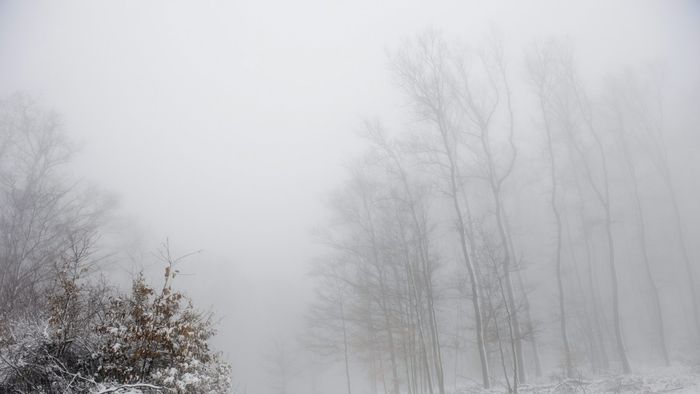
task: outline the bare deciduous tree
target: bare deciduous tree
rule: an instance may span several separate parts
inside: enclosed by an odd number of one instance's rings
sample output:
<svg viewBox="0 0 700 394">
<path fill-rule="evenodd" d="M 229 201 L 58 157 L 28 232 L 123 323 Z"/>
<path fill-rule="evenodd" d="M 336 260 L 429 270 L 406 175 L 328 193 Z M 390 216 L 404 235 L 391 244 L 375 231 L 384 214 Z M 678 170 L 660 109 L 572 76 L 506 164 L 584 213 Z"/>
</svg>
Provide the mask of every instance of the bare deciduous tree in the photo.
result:
<svg viewBox="0 0 700 394">
<path fill-rule="evenodd" d="M 61 261 L 68 259 L 84 264 L 94 261 L 95 243 L 100 239 L 99 230 L 112 204 L 95 190 L 85 187 L 66 175 L 66 164 L 70 161 L 73 150 L 61 129 L 57 115 L 42 108 L 25 96 L 15 95 L 0 102 L 0 131 L 2 138 L 0 149 L 0 316 L 4 317 L 36 308 L 42 290 L 56 274 Z"/>
</svg>

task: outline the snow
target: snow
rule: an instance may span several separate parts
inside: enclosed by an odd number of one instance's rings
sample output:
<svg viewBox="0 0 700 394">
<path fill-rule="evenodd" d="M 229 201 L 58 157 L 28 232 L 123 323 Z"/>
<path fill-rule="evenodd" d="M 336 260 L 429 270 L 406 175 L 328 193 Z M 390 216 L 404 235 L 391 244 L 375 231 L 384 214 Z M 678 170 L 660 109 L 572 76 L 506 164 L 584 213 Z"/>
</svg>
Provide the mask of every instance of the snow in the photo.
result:
<svg viewBox="0 0 700 394">
<path fill-rule="evenodd" d="M 553 382 L 522 385 L 518 387 L 518 393 L 539 394 L 575 394 L 584 393 L 588 394 L 599 393 L 642 393 L 646 394 L 659 393 L 687 394 L 700 393 L 700 369 L 682 366 L 676 366 L 638 374 L 620 375 L 590 378 L 570 379 Z M 467 387 L 462 387 L 452 394 L 471 394 L 504 393 L 505 385 L 497 385 L 489 391 L 479 387 L 475 384 Z"/>
</svg>

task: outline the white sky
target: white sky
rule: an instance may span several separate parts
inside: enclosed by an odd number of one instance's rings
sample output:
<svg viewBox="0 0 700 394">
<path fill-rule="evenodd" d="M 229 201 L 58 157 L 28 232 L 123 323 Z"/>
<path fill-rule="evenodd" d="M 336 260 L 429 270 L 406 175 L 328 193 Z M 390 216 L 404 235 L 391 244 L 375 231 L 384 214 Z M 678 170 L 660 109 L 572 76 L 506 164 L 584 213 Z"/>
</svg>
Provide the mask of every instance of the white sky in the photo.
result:
<svg viewBox="0 0 700 394">
<path fill-rule="evenodd" d="M 324 220 L 323 198 L 343 177 L 343 165 L 362 146 L 355 136 L 363 117 L 397 113 L 401 108 L 387 71 L 385 51 L 430 26 L 465 39 L 482 36 L 492 24 L 502 30 L 510 44 L 528 44 L 537 37 L 568 36 L 576 43 L 579 56 L 587 67 L 609 62 L 627 62 L 659 56 L 691 67 L 700 67 L 700 6 L 694 1 L 607 0 L 587 1 L 415 1 L 312 1 L 0 1 L 0 96 L 19 90 L 28 93 L 63 115 L 67 130 L 83 147 L 75 166 L 80 174 L 121 195 L 122 211 L 139 222 L 150 239 L 160 240 L 169 236 L 177 251 L 205 250 L 182 269 L 197 274 L 183 279 L 200 304 L 211 305 L 223 319 L 220 343 L 231 356 L 238 379 L 250 382 L 259 366 L 252 343 L 280 325 L 293 325 L 300 312 L 306 263 L 319 252 L 308 232 Z M 281 312 L 283 320 L 269 318 Z"/>
</svg>

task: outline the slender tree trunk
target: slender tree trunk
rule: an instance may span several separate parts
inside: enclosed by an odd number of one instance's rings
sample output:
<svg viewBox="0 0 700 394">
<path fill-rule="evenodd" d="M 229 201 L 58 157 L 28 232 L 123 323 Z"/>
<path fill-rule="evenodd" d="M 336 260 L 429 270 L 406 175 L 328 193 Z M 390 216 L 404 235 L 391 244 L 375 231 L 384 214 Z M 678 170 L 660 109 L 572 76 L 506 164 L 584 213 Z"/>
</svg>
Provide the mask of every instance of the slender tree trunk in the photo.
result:
<svg viewBox="0 0 700 394">
<path fill-rule="evenodd" d="M 663 132 L 664 115 L 663 112 L 663 102 L 660 89 L 654 92 L 657 108 L 656 108 L 658 119 L 655 120 L 649 117 L 655 112 L 642 103 L 642 107 L 636 109 L 639 114 L 642 118 L 642 122 L 653 141 L 653 146 L 651 146 L 650 157 L 661 177 L 669 197 L 673 212 L 673 221 L 679 244 L 685 272 L 688 287 L 691 294 L 691 305 L 696 339 L 700 338 L 700 308 L 698 301 L 694 268 L 690 258 L 687 245 L 686 234 L 683 227 L 682 217 L 675 188 L 672 177 Z"/>
<path fill-rule="evenodd" d="M 630 373 L 631 369 L 625 348 L 623 339 L 619 307 L 619 290 L 615 251 L 615 246 L 612 227 L 612 219 L 610 203 L 609 178 L 607 163 L 607 156 L 601 141 L 593 127 L 590 120 L 587 120 L 587 125 L 600 155 L 603 175 L 603 188 L 602 193 L 595 185 L 591 171 L 584 155 L 574 140 L 572 140 L 584 163 L 584 165 L 589 182 L 596 193 L 604 211 L 604 220 L 608 250 L 608 261 L 610 273 L 613 309 L 613 321 L 616 343 L 616 348 L 622 367 L 623 373 Z"/>
<path fill-rule="evenodd" d="M 510 393 L 512 392 L 512 387 L 507 365 L 506 364 L 506 358 L 505 353 L 503 347 L 503 342 L 501 337 L 499 324 L 498 321 L 497 316 L 494 316 L 494 330 L 496 337 L 496 341 L 498 345 L 498 349 L 504 378 L 506 382 L 507 392 Z M 492 302 L 491 297 L 486 297 L 488 306 L 493 312 L 495 309 Z M 504 300 L 505 303 L 505 297 Z M 515 381 L 515 375 L 514 378 Z"/>
<path fill-rule="evenodd" d="M 618 355 L 622 364 L 623 373 L 627 374 L 631 372 L 631 368 L 629 363 L 624 345 L 619 310 L 619 295 L 617 271 L 615 261 L 615 251 L 614 240 L 612 232 L 612 222 L 609 203 L 605 207 L 605 223 L 608 246 L 608 254 L 610 273 L 612 281 L 613 308 L 614 328 L 615 330 L 616 344 Z"/>
<path fill-rule="evenodd" d="M 395 172 L 397 173 L 405 194 L 405 202 L 409 209 L 415 239 L 414 242 L 418 248 L 418 254 L 420 265 L 419 273 L 422 272 L 428 315 L 428 323 L 434 368 L 440 394 L 445 394 L 443 364 L 436 313 L 435 312 L 432 267 L 430 262 L 428 233 L 425 223 L 419 219 L 418 208 L 418 203 L 411 189 L 407 173 L 399 156 L 386 139 L 380 129 L 369 128 L 374 132 L 375 142 L 385 153 L 393 163 Z M 425 346 L 423 330 L 423 318 L 419 303 L 420 293 L 416 282 L 416 272 L 412 269 L 408 256 L 408 249 L 405 245 L 407 273 L 411 281 L 416 300 L 416 314 L 418 318 L 422 345 Z M 401 227 L 402 242 L 407 245 L 403 228 Z M 430 385 L 432 393 L 432 382 L 428 381 Z M 399 218 L 398 223 L 402 223 Z"/>
<path fill-rule="evenodd" d="M 677 233 L 686 275 L 686 279 L 691 293 L 691 303 L 696 335 L 700 335 L 700 308 L 698 305 L 698 297 L 695 283 L 693 266 L 689 256 L 688 250 L 685 237 L 685 232 L 683 228 L 682 219 L 674 185 L 672 181 L 668 164 L 664 161 L 662 169 L 662 177 L 670 198 L 673 211 L 674 222 Z"/>
<path fill-rule="evenodd" d="M 513 325 L 513 320 L 510 316 L 512 312 L 509 308 L 508 303 L 505 299 L 503 286 L 502 281 L 498 278 L 499 287 L 501 294 L 504 299 L 504 306 L 506 310 L 507 321 L 508 325 L 510 340 L 512 356 L 514 360 L 512 394 L 518 394 L 518 389 L 519 379 L 518 377 L 519 369 L 517 361 L 517 353 L 516 342 L 514 338 L 515 333 Z"/>
<path fill-rule="evenodd" d="M 575 250 L 573 238 L 571 234 L 570 221 L 565 219 L 565 225 L 566 229 L 568 249 L 570 253 L 572 265 L 574 269 L 574 273 L 580 293 L 579 293 L 584 305 L 583 312 L 583 324 L 586 330 L 587 346 L 590 355 L 591 369 L 592 371 L 596 371 L 600 369 L 601 362 L 600 359 L 600 348 L 599 350 L 596 335 L 597 334 L 593 325 L 593 318 L 589 309 L 591 306 L 585 300 L 586 291 L 578 269 L 579 264 Z"/>
<path fill-rule="evenodd" d="M 572 141 L 575 147 L 584 163 L 585 170 L 590 184 L 594 190 L 603 209 L 604 215 L 605 234 L 608 247 L 608 263 L 611 281 L 611 286 L 613 314 L 613 325 L 616 343 L 616 350 L 622 366 L 623 373 L 630 373 L 631 369 L 624 345 L 619 308 L 619 290 L 617 270 L 615 256 L 615 246 L 612 228 L 612 220 L 610 204 L 608 172 L 606 161 L 606 155 L 599 139 L 591 127 L 591 132 L 593 135 L 601 157 L 601 162 L 603 169 L 603 191 L 601 192 L 596 186 L 592 176 L 590 168 L 587 163 L 584 155 L 574 141 Z"/>
<path fill-rule="evenodd" d="M 605 335 L 604 324 L 601 320 L 603 317 L 601 302 L 599 298 L 600 293 L 599 289 L 596 285 L 598 281 L 594 272 L 593 262 L 593 257 L 591 233 L 591 229 L 586 222 L 586 218 L 585 201 L 582 188 L 579 181 L 578 177 L 574 176 L 574 183 L 576 187 L 577 195 L 579 203 L 578 215 L 580 223 L 580 230 L 583 238 L 586 264 L 587 283 L 596 335 L 596 343 L 600 353 L 601 369 L 607 371 L 609 368 L 609 362 L 605 342 Z M 569 153 L 570 163 L 573 169 L 575 165 L 573 158 L 576 153 L 573 148 L 569 145 Z"/>
<path fill-rule="evenodd" d="M 502 202 L 502 187 L 504 182 L 511 173 L 517 151 L 513 142 L 513 135 L 514 123 L 509 86 L 505 77 L 505 70 L 501 66 L 501 70 L 506 89 L 506 99 L 509 116 L 509 141 L 513 155 L 507 169 L 503 175 L 498 175 L 497 164 L 492 151 L 490 137 L 490 117 L 483 114 L 473 100 L 469 88 L 465 88 L 465 99 L 467 112 L 471 111 L 472 116 L 476 119 L 480 131 L 479 138 L 486 162 L 488 181 L 495 209 L 495 218 L 503 255 L 502 265 L 505 277 L 505 284 L 507 300 L 511 314 L 516 352 L 516 357 L 520 380 L 525 381 L 522 351 L 522 339 L 517 308 L 515 302 L 511 272 L 512 258 L 504 221 L 505 214 Z"/>
<path fill-rule="evenodd" d="M 526 327 L 529 332 L 529 337 L 532 350 L 535 369 L 535 374 L 538 378 L 542 376 L 542 370 L 537 340 L 534 330 L 533 320 L 531 315 L 529 297 L 526 290 L 525 284 L 523 279 L 521 267 L 517 267 L 515 271 L 522 296 L 523 304 L 523 308 L 525 316 L 525 323 Z M 509 245 L 513 258 L 515 259 L 516 254 L 509 222 L 505 216 L 503 218 Z"/>
<path fill-rule="evenodd" d="M 554 260 L 555 262 L 555 270 L 558 294 L 560 321 L 560 333 L 564 349 L 565 373 L 567 377 L 573 377 L 573 367 L 570 346 L 568 337 L 565 304 L 565 298 L 562 274 L 562 220 L 557 201 L 558 199 L 558 187 L 554 147 L 552 139 L 552 131 L 545 101 L 543 87 L 540 85 L 539 98 L 540 110 L 542 111 L 547 144 L 547 153 L 549 160 L 549 168 L 551 185 L 550 206 L 553 215 L 555 219 L 556 229 L 556 243 Z"/>
<path fill-rule="evenodd" d="M 453 204 L 457 217 L 457 223 L 459 234 L 461 252 L 468 270 L 469 277 L 472 288 L 472 303 L 475 315 L 476 337 L 476 342 L 478 349 L 481 366 L 482 376 L 482 381 L 485 388 L 490 388 L 490 381 L 488 363 L 484 339 L 482 315 L 480 302 L 480 291 L 478 282 L 472 262 L 467 249 L 465 235 L 465 228 L 461 210 L 456 194 L 455 180 L 453 174 L 452 179 L 453 200 Z"/>
<path fill-rule="evenodd" d="M 484 338 L 482 313 L 481 309 L 480 288 L 479 283 L 471 257 L 467 246 L 466 231 L 462 209 L 459 199 L 459 195 L 460 187 L 458 186 L 457 165 L 451 151 L 453 148 L 448 141 L 447 131 L 442 119 L 438 123 L 441 136 L 446 155 L 448 159 L 450 196 L 455 214 L 461 254 L 467 269 L 472 291 L 472 295 L 471 299 L 474 312 L 476 331 L 476 344 L 478 349 L 481 366 L 482 377 L 482 381 L 485 388 L 490 388 L 490 378 L 487 355 Z"/>
<path fill-rule="evenodd" d="M 403 227 L 400 227 L 401 237 L 404 244 L 404 255 L 405 267 L 409 281 L 410 281 L 414 296 L 416 298 L 414 304 L 413 304 L 416 317 L 419 336 L 419 347 L 425 369 L 429 370 L 429 363 L 424 332 L 422 312 L 418 297 L 419 292 L 415 277 L 410 261 L 407 248 L 406 247 L 407 243 L 403 229 Z M 428 379 L 428 385 L 432 394 L 432 383 L 430 375 L 429 373 L 426 378 Z"/>
<path fill-rule="evenodd" d="M 598 297 L 599 293 L 598 289 L 595 285 L 597 282 L 596 276 L 593 269 L 592 249 L 590 235 L 585 227 L 583 230 L 584 243 L 586 258 L 587 276 L 593 314 L 593 318 L 597 334 L 596 338 L 598 349 L 600 350 L 601 366 L 603 370 L 609 370 L 609 360 L 605 344 L 604 325 L 601 321 L 602 315 L 601 309 L 602 311 L 601 303 Z M 581 213 L 582 219 L 584 215 Z"/>
<path fill-rule="evenodd" d="M 379 249 L 377 243 L 377 238 L 374 225 L 372 213 L 367 198 L 363 194 L 363 204 L 367 217 L 373 263 L 379 275 L 380 295 L 379 305 L 382 310 L 387 335 L 388 347 L 390 357 L 393 393 L 400 394 L 399 386 L 398 371 L 392 327 L 388 308 L 386 305 L 387 292 L 385 286 L 385 282 L 382 268 L 380 266 Z"/>
<path fill-rule="evenodd" d="M 407 394 L 413 394 L 413 388 L 411 379 L 410 364 L 410 356 L 412 352 L 410 348 L 413 344 L 411 340 L 412 330 L 413 329 L 412 325 L 410 308 L 409 304 L 404 311 L 408 319 L 401 323 L 405 330 L 404 334 L 401 337 L 401 347 L 403 354 L 403 362 L 405 371 Z M 410 299 L 410 294 L 406 294 Z M 412 302 L 409 298 L 408 303 Z"/>
<path fill-rule="evenodd" d="M 616 347 L 622 366 L 623 373 L 630 373 L 631 369 L 625 348 L 623 339 L 619 307 L 619 289 L 615 253 L 615 246 L 612 227 L 612 223 L 609 174 L 606 151 L 600 137 L 593 124 L 592 112 L 575 76 L 572 69 L 567 69 L 567 76 L 573 90 L 574 98 L 583 118 L 585 125 L 593 139 L 594 143 L 599 155 L 602 172 L 602 191 L 596 184 L 588 161 L 573 135 L 570 126 L 568 131 L 571 141 L 581 158 L 588 180 L 598 199 L 604 211 L 605 218 L 604 222 L 608 247 L 608 260 L 610 273 L 613 302 L 613 319 L 616 343 Z"/>
<path fill-rule="evenodd" d="M 377 375 L 378 369 L 377 362 L 380 357 L 376 348 L 376 338 L 374 326 L 369 305 L 367 305 L 367 314 L 368 312 L 367 321 L 367 327 L 369 343 L 371 344 L 369 351 L 369 358 L 370 356 L 368 376 L 370 383 L 370 394 L 378 394 L 378 388 Z"/>
<path fill-rule="evenodd" d="M 522 294 L 524 305 L 525 321 L 529 334 L 533 360 L 535 369 L 535 376 L 538 378 L 542 377 L 542 369 L 539 351 L 539 347 L 532 317 L 531 315 L 529 298 L 526 291 L 521 271 L 517 270 L 516 272 L 518 281 Z"/>
<path fill-rule="evenodd" d="M 566 315 L 562 271 L 562 260 L 561 255 L 562 243 L 561 234 L 562 230 L 560 214 L 555 206 L 557 204 L 553 203 L 553 210 L 556 220 L 557 237 L 555 257 L 556 273 L 556 279 L 559 298 L 560 328 L 564 349 L 565 363 L 565 372 L 567 377 L 573 377 L 573 366 L 568 336 Z"/>
<path fill-rule="evenodd" d="M 662 307 L 658 288 L 652 272 L 647 243 L 646 228 L 646 222 L 640 194 L 636 170 L 627 141 L 624 135 L 625 131 L 623 122 L 621 118 L 621 114 L 617 113 L 620 120 L 620 142 L 622 146 L 623 155 L 629 175 L 632 188 L 635 211 L 636 211 L 638 236 L 640 244 L 647 282 L 653 299 L 655 324 L 658 337 L 659 346 L 666 366 L 670 364 L 665 332 Z"/>
<path fill-rule="evenodd" d="M 393 393 L 396 394 L 400 394 L 400 384 L 398 374 L 398 369 L 395 343 L 389 311 L 388 307 L 386 305 L 386 297 L 387 293 L 384 285 L 381 285 L 382 299 L 381 304 L 387 336 L 387 344 L 389 352 L 391 368 Z M 380 279 L 380 284 L 384 281 Z"/>
<path fill-rule="evenodd" d="M 348 348 L 348 344 L 346 324 L 344 308 L 343 301 L 340 305 L 341 318 L 342 322 L 343 344 L 345 370 L 347 389 L 347 394 L 352 394 L 351 387 L 351 382 L 349 364 Z"/>
<path fill-rule="evenodd" d="M 525 382 L 524 369 L 524 364 L 522 352 L 522 338 L 513 288 L 512 277 L 511 273 L 512 269 L 512 261 L 511 250 L 503 221 L 504 214 L 502 205 L 500 187 L 492 188 L 496 209 L 496 214 L 498 230 L 504 255 L 503 262 L 506 295 L 509 306 L 509 319 L 512 319 L 511 325 L 512 325 L 513 337 L 516 363 L 518 371 L 514 384 L 517 388 L 517 382 Z"/>
</svg>

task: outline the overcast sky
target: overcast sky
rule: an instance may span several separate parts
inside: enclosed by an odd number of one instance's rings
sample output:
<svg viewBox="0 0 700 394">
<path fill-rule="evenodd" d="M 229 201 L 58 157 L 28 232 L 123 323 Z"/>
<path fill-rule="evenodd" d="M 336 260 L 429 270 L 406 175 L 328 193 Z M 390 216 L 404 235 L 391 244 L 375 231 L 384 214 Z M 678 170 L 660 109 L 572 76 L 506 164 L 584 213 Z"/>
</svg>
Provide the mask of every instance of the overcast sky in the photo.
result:
<svg viewBox="0 0 700 394">
<path fill-rule="evenodd" d="M 234 378 L 249 382 L 258 366 L 252 340 L 276 331 L 274 325 L 295 325 L 301 313 L 307 263 L 320 251 L 309 231 L 324 221 L 323 198 L 343 177 L 343 166 L 361 148 L 356 133 L 364 116 L 399 116 L 402 107 L 388 74 L 386 53 L 404 39 L 431 27 L 466 40 L 484 35 L 492 25 L 500 29 L 513 49 L 550 36 L 571 38 L 585 66 L 660 58 L 692 68 L 700 66 L 700 4 L 696 1 L 472 1 L 320 1 L 0 1 L 0 95 L 24 91 L 61 114 L 68 132 L 82 147 L 76 162 L 76 172 L 120 196 L 122 214 L 132 218 L 150 243 L 169 237 L 177 251 L 205 250 L 182 268 L 193 275 L 182 279 L 200 304 L 209 305 L 223 318 L 219 342 L 234 363 Z M 281 311 L 285 321 L 268 319 Z"/>
</svg>

